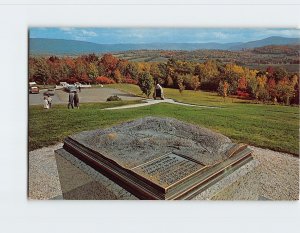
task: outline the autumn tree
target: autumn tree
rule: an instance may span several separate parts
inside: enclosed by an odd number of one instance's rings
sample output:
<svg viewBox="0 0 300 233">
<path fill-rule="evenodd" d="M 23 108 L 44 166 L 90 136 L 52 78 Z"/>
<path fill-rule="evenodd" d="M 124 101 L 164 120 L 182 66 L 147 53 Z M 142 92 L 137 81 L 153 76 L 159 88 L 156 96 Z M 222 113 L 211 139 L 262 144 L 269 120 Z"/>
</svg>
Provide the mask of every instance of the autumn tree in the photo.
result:
<svg viewBox="0 0 300 233">
<path fill-rule="evenodd" d="M 267 81 L 267 77 L 265 75 L 261 74 L 260 73 L 257 77 L 257 98 L 262 101 L 266 101 L 270 99 L 270 96 L 268 91 L 266 87 Z"/>
<path fill-rule="evenodd" d="M 187 90 L 188 89 L 196 91 L 199 88 L 200 84 L 198 76 L 196 76 L 191 74 L 187 74 L 182 76 L 183 80 L 183 83 Z"/>
<path fill-rule="evenodd" d="M 215 91 L 218 89 L 218 85 L 220 81 L 220 73 L 216 61 L 212 60 L 207 60 L 206 62 L 198 64 L 196 67 L 195 65 L 194 74 L 197 75 L 201 84 L 201 88 L 207 90 Z"/>
<path fill-rule="evenodd" d="M 157 67 L 159 71 L 160 76 L 159 81 L 160 82 L 165 85 L 167 82 L 167 73 L 166 64 L 164 63 L 159 63 L 158 62 Z"/>
<path fill-rule="evenodd" d="M 151 76 L 149 72 L 141 72 L 138 79 L 138 85 L 143 93 L 149 98 L 150 95 L 154 85 L 153 77 Z"/>
<path fill-rule="evenodd" d="M 241 91 L 245 91 L 247 88 L 247 81 L 245 77 L 241 77 L 238 81 L 238 89 Z"/>
<path fill-rule="evenodd" d="M 258 98 L 258 94 L 257 89 L 258 91 L 258 84 L 257 79 L 256 77 L 253 77 L 249 78 L 247 85 L 247 93 L 249 93 L 250 97 L 256 99 Z"/>
<path fill-rule="evenodd" d="M 281 80 L 287 77 L 288 76 L 287 72 L 284 68 L 280 67 L 279 67 L 277 68 L 276 68 L 272 75 L 276 82 L 277 83 Z"/>
<path fill-rule="evenodd" d="M 35 58 L 31 58 L 30 56 L 28 63 L 29 63 L 28 68 L 29 66 L 28 73 L 29 77 L 28 77 L 30 82 L 34 81 L 34 78 L 36 70 L 36 60 Z"/>
<path fill-rule="evenodd" d="M 114 82 L 121 83 L 122 81 L 122 75 L 119 69 L 116 69 L 114 72 L 114 78 L 112 78 L 116 81 Z"/>
<path fill-rule="evenodd" d="M 91 53 L 93 54 L 90 54 L 82 56 L 83 59 L 88 63 L 97 63 L 99 61 L 99 57 L 94 54 L 96 53 Z"/>
<path fill-rule="evenodd" d="M 73 82 L 77 82 L 81 80 L 81 79 L 86 77 L 87 75 L 88 77 L 87 70 L 88 70 L 86 65 L 84 61 L 80 58 L 77 58 L 75 62 L 74 76 L 72 80 L 72 84 Z"/>
<path fill-rule="evenodd" d="M 276 87 L 277 95 L 280 101 L 283 102 L 288 105 L 290 103 L 290 99 L 294 96 L 294 87 L 290 80 L 287 78 L 283 78 L 285 79 L 280 80 L 277 85 Z"/>
<path fill-rule="evenodd" d="M 224 99 L 228 96 L 229 90 L 229 83 L 228 85 L 227 81 L 220 81 L 218 89 L 218 94 L 222 96 L 223 96 L 224 100 L 226 100 Z"/>
<path fill-rule="evenodd" d="M 191 86 L 194 91 L 196 91 L 200 86 L 200 82 L 198 76 L 194 76 L 193 74 L 191 81 Z"/>
<path fill-rule="evenodd" d="M 117 68 L 120 72 L 123 77 L 127 76 L 126 75 L 126 69 L 128 64 L 129 64 L 128 60 L 123 59 L 119 60 L 119 61 L 117 65 Z"/>
<path fill-rule="evenodd" d="M 182 75 L 178 75 L 177 77 L 176 84 L 177 82 L 177 86 L 179 90 L 180 94 L 182 94 L 182 92 L 183 92 L 185 88 L 184 81 L 184 76 Z"/>
<path fill-rule="evenodd" d="M 36 68 L 33 79 L 38 83 L 43 83 L 41 84 L 46 85 L 48 80 L 50 77 L 50 72 L 49 67 L 45 59 L 41 58 L 37 60 L 36 64 Z"/>
<path fill-rule="evenodd" d="M 87 74 L 90 80 L 91 80 L 94 84 L 96 79 L 99 75 L 98 68 L 96 64 L 94 63 L 89 63 L 88 66 Z"/>
<path fill-rule="evenodd" d="M 299 104 L 299 76 L 297 74 L 293 74 L 291 80 L 292 86 L 294 86 L 294 94 L 291 100 L 291 104 Z"/>
<path fill-rule="evenodd" d="M 236 94 L 238 89 L 238 82 L 240 78 L 244 76 L 244 71 L 243 67 L 239 66 L 235 64 L 226 64 L 225 67 L 225 79 L 228 83 L 230 87 L 229 90 L 230 94 Z"/>
<path fill-rule="evenodd" d="M 152 65 L 151 63 L 150 70 L 150 74 L 151 74 L 153 78 L 155 83 L 165 84 L 164 83 L 164 79 L 161 78 L 162 75 L 161 74 L 160 70 L 157 65 L 153 63 Z"/>
<path fill-rule="evenodd" d="M 117 65 L 119 60 L 116 56 L 115 58 L 112 54 L 104 54 L 100 61 L 100 63 L 102 63 L 105 68 L 105 72 L 106 76 L 111 77 L 113 77 L 113 74 L 114 72 L 117 67 Z"/>
<path fill-rule="evenodd" d="M 273 102 L 277 102 L 277 92 L 275 79 L 271 78 L 267 81 L 267 89 L 269 93 L 270 98 Z"/>
<path fill-rule="evenodd" d="M 137 65 L 134 63 L 130 62 L 126 67 L 126 75 L 125 73 L 126 78 L 131 78 L 129 79 L 137 80 L 138 78 L 138 74 L 139 74 Z"/>
</svg>

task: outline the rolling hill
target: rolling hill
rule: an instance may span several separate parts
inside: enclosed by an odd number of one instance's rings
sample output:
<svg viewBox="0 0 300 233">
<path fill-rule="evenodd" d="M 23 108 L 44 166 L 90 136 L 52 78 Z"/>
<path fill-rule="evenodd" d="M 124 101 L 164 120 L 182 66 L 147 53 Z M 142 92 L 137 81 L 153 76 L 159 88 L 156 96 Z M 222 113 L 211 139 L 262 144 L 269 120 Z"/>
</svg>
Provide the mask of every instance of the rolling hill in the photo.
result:
<svg viewBox="0 0 300 233">
<path fill-rule="evenodd" d="M 100 53 L 115 52 L 135 50 L 184 50 L 188 51 L 197 50 L 207 49 L 216 50 L 239 50 L 252 48 L 264 46 L 269 45 L 281 45 L 294 44 L 299 43 L 299 38 L 271 37 L 265 38 L 265 39 L 243 43 L 239 42 L 233 43 L 156 43 L 134 44 L 100 44 L 82 41 L 71 40 L 57 39 L 33 38 L 29 38 L 29 49 L 30 55 L 76 55 L 92 53 Z"/>
</svg>

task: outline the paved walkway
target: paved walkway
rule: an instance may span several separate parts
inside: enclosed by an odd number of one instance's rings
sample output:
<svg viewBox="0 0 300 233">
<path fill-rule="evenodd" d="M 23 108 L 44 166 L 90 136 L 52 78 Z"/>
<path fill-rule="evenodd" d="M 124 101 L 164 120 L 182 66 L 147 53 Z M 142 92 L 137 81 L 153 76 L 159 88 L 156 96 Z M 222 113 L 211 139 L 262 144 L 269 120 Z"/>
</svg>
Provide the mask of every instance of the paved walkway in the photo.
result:
<svg viewBox="0 0 300 233">
<path fill-rule="evenodd" d="M 220 108 L 218 107 L 207 106 L 197 105 L 189 104 L 185 103 L 177 102 L 172 99 L 158 100 L 150 99 L 146 99 L 143 103 L 128 105 L 121 106 L 108 108 L 102 109 L 105 110 L 114 110 L 123 109 L 134 108 L 147 106 L 162 103 L 167 103 L 179 105 L 195 107 L 202 108 Z"/>
<path fill-rule="evenodd" d="M 118 95 L 122 100 L 141 100 L 142 98 L 136 96 L 131 94 L 129 94 L 119 90 L 111 88 L 107 88 L 103 87 L 104 88 L 86 88 L 82 89 L 80 93 L 79 92 L 80 103 L 99 102 L 106 102 L 107 98 L 114 95 Z M 55 105 L 56 104 L 67 104 L 68 102 L 68 93 L 63 91 L 64 90 L 55 90 L 55 92 L 54 96 L 52 96 L 53 101 L 51 102 Z M 42 105 L 43 103 L 43 93 L 47 90 L 40 90 L 42 91 L 38 94 L 29 94 L 29 105 Z"/>
</svg>

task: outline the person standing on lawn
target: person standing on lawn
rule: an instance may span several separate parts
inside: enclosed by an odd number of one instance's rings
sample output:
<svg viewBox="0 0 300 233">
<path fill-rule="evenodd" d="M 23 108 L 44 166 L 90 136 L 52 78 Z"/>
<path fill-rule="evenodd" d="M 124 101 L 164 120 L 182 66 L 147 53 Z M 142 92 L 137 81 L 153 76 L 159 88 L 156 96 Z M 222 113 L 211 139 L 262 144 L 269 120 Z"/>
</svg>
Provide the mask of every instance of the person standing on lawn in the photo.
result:
<svg viewBox="0 0 300 233">
<path fill-rule="evenodd" d="M 72 109 L 74 108 L 74 92 L 70 92 L 69 94 L 69 98 L 68 109 L 69 109 L 71 105 Z"/>
<path fill-rule="evenodd" d="M 44 109 L 49 109 L 49 105 L 48 98 L 49 97 L 45 96 L 44 95 L 43 102 Z"/>
<path fill-rule="evenodd" d="M 79 108 L 79 96 L 77 92 L 78 91 L 75 91 L 74 98 L 74 105 L 78 110 Z"/>
<path fill-rule="evenodd" d="M 49 94 L 47 100 L 48 98 L 48 102 L 49 108 L 52 108 L 52 99 L 50 95 Z"/>
</svg>

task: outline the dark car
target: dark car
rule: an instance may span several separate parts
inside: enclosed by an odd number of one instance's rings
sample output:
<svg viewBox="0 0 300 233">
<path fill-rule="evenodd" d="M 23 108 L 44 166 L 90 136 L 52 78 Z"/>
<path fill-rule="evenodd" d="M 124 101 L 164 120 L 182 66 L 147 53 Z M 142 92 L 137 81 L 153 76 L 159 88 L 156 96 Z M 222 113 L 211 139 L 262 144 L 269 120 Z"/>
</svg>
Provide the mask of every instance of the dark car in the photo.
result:
<svg viewBox="0 0 300 233">
<path fill-rule="evenodd" d="M 44 95 L 47 96 L 53 96 L 55 93 L 54 89 L 48 89 L 45 93 L 44 91 Z"/>
</svg>

